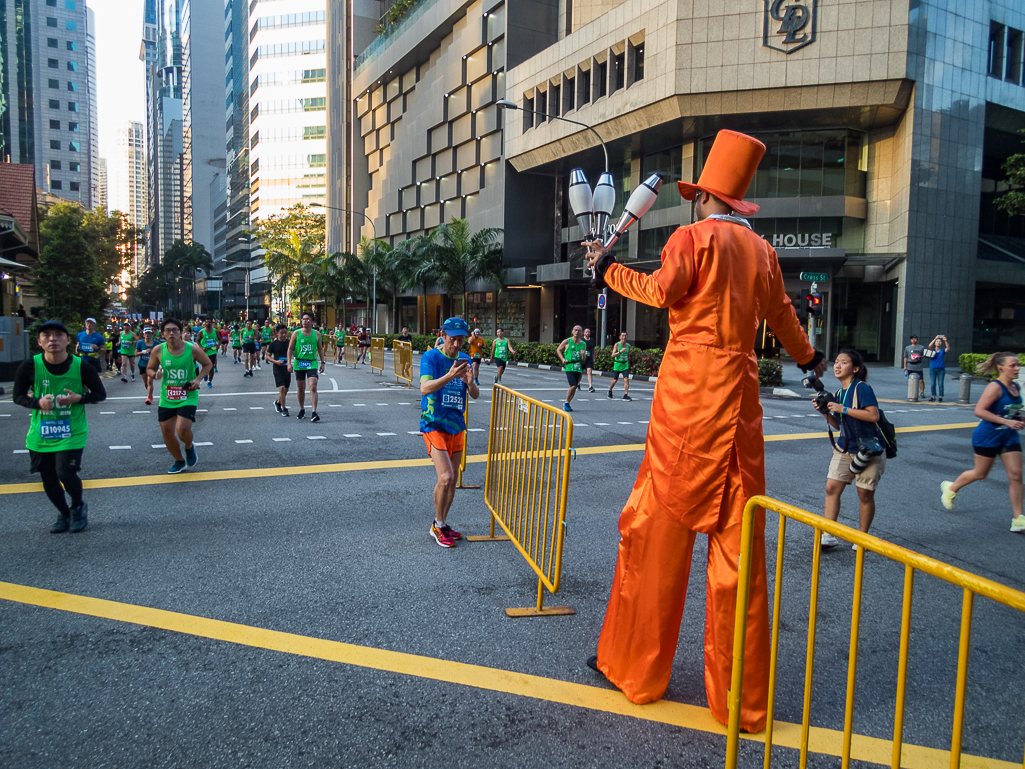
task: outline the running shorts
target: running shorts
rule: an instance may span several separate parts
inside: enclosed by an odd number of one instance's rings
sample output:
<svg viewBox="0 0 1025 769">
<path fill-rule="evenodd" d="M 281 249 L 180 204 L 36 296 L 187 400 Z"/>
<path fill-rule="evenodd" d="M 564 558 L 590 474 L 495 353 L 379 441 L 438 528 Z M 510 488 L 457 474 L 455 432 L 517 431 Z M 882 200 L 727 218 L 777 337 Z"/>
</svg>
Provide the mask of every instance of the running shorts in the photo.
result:
<svg viewBox="0 0 1025 769">
<path fill-rule="evenodd" d="M 441 451 L 445 451 L 451 456 L 455 453 L 463 451 L 465 447 L 465 432 L 461 432 L 457 434 L 451 434 L 436 430 L 423 433 L 423 437 L 427 447 L 428 455 L 431 455 L 432 448 Z"/>
<path fill-rule="evenodd" d="M 177 417 L 188 419 L 194 422 L 196 421 L 196 415 L 197 407 L 193 405 L 185 405 L 178 407 L 166 407 L 158 406 L 158 422 L 162 423 Z"/>
</svg>

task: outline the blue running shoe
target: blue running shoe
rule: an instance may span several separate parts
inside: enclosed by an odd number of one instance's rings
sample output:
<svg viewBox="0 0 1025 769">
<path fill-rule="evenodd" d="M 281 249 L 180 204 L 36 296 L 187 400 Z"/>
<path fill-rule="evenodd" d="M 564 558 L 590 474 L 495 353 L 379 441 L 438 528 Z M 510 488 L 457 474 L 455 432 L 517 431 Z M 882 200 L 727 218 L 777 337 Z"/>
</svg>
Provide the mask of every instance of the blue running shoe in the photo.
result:
<svg viewBox="0 0 1025 769">
<path fill-rule="evenodd" d="M 563 407 L 564 411 L 569 412 L 573 412 L 573 410 L 568 402 L 566 402 Z"/>
<path fill-rule="evenodd" d="M 213 383 L 208 381 L 206 385 L 209 388 L 211 388 Z"/>
<path fill-rule="evenodd" d="M 173 465 L 168 469 L 168 474 L 179 474 L 185 469 L 186 465 L 186 461 L 175 461 Z"/>
<path fill-rule="evenodd" d="M 196 451 L 195 446 L 184 449 L 185 453 L 186 461 L 188 467 L 194 467 L 198 462 L 198 456 Z"/>
</svg>

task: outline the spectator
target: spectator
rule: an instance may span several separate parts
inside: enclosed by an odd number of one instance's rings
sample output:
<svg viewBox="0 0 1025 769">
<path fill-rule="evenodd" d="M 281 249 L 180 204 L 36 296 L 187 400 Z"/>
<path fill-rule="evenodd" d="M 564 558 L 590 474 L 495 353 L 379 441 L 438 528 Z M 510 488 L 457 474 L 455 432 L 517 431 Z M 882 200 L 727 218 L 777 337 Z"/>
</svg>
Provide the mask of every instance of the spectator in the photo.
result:
<svg viewBox="0 0 1025 769">
<path fill-rule="evenodd" d="M 923 368 L 925 357 L 925 347 L 919 344 L 917 335 L 912 334 L 910 337 L 910 344 L 905 348 L 903 359 L 903 368 L 906 376 L 916 372 L 919 376 L 920 397 L 924 397 L 924 389 Z"/>
<path fill-rule="evenodd" d="M 929 345 L 927 354 L 930 359 L 931 393 L 930 402 L 938 401 L 942 403 L 944 395 L 945 363 L 945 356 L 949 350 L 949 344 L 946 337 L 938 334 Z"/>
<path fill-rule="evenodd" d="M 399 341 L 407 342 L 412 343 L 412 337 L 407 326 L 403 326 L 401 329 L 401 333 L 399 337 Z"/>
</svg>

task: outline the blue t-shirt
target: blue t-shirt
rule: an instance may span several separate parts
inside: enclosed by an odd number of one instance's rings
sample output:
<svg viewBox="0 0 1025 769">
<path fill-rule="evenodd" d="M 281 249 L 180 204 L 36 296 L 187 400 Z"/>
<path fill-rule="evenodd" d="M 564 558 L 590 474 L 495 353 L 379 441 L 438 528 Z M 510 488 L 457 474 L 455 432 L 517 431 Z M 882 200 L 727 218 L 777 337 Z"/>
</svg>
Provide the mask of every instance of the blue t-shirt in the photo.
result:
<svg viewBox="0 0 1025 769">
<path fill-rule="evenodd" d="M 468 388 L 465 382 L 457 378 L 448 383 L 444 388 L 429 395 L 422 395 L 420 432 L 438 431 L 450 434 L 457 434 L 466 430 L 464 417 Z M 438 379 L 447 374 L 457 360 L 472 364 L 467 353 L 460 352 L 456 358 L 449 358 L 437 348 L 432 348 L 422 355 L 420 366 L 420 381 Z"/>
<path fill-rule="evenodd" d="M 837 440 L 837 445 L 840 450 L 849 453 L 858 453 L 858 438 L 865 439 L 877 437 L 877 423 L 860 420 L 848 415 L 840 417 L 840 434 Z M 863 409 L 874 406 L 878 408 L 878 402 L 871 387 L 863 382 L 857 380 L 848 388 L 839 390 L 835 397 L 836 401 L 852 409 L 854 408 Z"/>
<path fill-rule="evenodd" d="M 77 341 L 81 352 L 84 357 L 98 358 L 105 350 L 105 340 L 102 334 L 95 332 L 91 334 L 82 331 L 77 334 Z"/>
<path fill-rule="evenodd" d="M 945 358 L 946 348 L 935 350 L 934 355 L 930 363 L 930 368 L 945 368 Z"/>
<path fill-rule="evenodd" d="M 136 342 L 136 350 L 139 354 L 140 360 L 140 365 L 144 367 L 147 365 L 153 348 L 157 346 L 158 343 L 154 340 L 151 347 L 147 347 L 146 344 L 145 339 L 141 339 Z"/>
</svg>

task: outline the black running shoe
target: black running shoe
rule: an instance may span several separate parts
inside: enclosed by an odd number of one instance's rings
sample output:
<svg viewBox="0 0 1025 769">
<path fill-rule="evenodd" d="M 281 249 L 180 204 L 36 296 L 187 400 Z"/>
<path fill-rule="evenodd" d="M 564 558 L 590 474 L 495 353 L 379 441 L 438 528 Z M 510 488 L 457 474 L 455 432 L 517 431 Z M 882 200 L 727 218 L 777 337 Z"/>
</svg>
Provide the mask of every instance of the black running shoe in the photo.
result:
<svg viewBox="0 0 1025 769">
<path fill-rule="evenodd" d="M 287 408 L 285 408 L 280 411 L 280 415 L 283 417 L 288 417 L 291 415 L 290 414 Z"/>
<path fill-rule="evenodd" d="M 274 407 L 276 412 L 280 413 L 282 410 L 281 406 L 278 401 L 274 401 L 273 404 Z"/>
<path fill-rule="evenodd" d="M 304 408 L 301 408 L 298 413 L 297 415 L 297 419 L 302 421 L 305 417 L 306 412 Z"/>
<path fill-rule="evenodd" d="M 624 395 L 622 399 L 626 401 L 632 401 L 632 399 L 629 395 L 625 394 Z"/>
<path fill-rule="evenodd" d="M 320 421 L 320 418 L 316 411 L 312 411 L 311 414 L 311 422 L 315 423 Z"/>
</svg>

